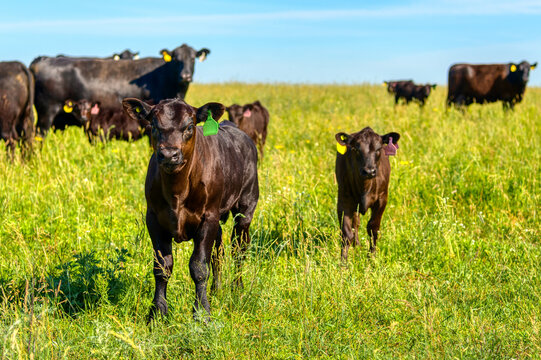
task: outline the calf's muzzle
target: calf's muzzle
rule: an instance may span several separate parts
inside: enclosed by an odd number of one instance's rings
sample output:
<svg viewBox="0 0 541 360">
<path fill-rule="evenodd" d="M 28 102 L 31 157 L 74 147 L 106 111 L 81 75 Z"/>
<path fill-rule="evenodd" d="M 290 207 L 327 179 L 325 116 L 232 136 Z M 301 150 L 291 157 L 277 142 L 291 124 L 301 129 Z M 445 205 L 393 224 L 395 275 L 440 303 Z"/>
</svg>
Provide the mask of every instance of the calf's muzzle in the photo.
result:
<svg viewBox="0 0 541 360">
<path fill-rule="evenodd" d="M 174 166 L 179 165 L 185 160 L 182 154 L 181 149 L 174 147 L 163 147 L 158 149 L 156 156 L 159 164 L 165 166 Z"/>
</svg>

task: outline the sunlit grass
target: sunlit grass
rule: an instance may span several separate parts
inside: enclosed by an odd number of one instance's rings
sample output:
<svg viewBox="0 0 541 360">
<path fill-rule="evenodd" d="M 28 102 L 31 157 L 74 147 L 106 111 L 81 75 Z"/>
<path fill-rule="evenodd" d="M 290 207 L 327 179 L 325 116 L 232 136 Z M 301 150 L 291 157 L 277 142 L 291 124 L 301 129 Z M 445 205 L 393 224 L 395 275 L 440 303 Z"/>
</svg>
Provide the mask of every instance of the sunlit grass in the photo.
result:
<svg viewBox="0 0 541 360">
<path fill-rule="evenodd" d="M 464 112 L 445 109 L 445 89 L 437 88 L 422 111 L 417 105 L 393 107 L 393 98 L 380 86 L 253 85 L 237 84 L 194 85 L 189 90 L 187 101 L 196 107 L 210 101 L 245 103 L 259 99 L 270 111 L 271 117 L 264 161 L 259 165 L 260 199 L 252 226 L 252 248 L 244 269 L 245 291 L 231 291 L 232 263 L 229 254 L 231 223 L 225 225 L 226 260 L 224 268 L 225 288 L 211 299 L 213 321 L 207 326 L 193 321 L 191 311 L 194 289 L 187 266 L 192 243 L 175 244 L 175 270 L 168 289 L 170 316 L 152 328 L 146 327 L 146 317 L 153 293 L 152 249 L 144 223 L 145 204 L 143 186 L 150 151 L 146 140 L 130 143 L 119 141 L 91 146 L 80 129 L 48 134 L 34 157 L 28 162 L 0 160 L 0 348 L 1 358 L 260 358 L 539 358 L 541 354 L 541 253 L 539 240 L 541 89 L 528 89 L 524 101 L 512 112 L 504 112 L 500 104 L 472 106 Z M 348 267 L 339 264 L 340 243 L 336 214 L 336 185 L 334 180 L 335 132 L 354 132 L 370 125 L 377 133 L 400 132 L 398 157 L 390 159 L 392 168 L 388 206 L 383 218 L 377 258 L 367 259 L 366 215 L 361 221 L 362 247 L 352 250 Z"/>
</svg>

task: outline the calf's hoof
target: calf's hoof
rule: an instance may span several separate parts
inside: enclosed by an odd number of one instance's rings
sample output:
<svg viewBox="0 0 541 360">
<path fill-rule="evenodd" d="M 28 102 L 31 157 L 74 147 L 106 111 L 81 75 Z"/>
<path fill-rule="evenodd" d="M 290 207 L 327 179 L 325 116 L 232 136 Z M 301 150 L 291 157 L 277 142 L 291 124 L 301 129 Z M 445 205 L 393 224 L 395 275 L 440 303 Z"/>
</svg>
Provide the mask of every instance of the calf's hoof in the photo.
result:
<svg viewBox="0 0 541 360">
<path fill-rule="evenodd" d="M 166 302 L 164 301 L 159 301 L 161 302 L 154 303 L 151 305 L 147 321 L 147 324 L 150 324 L 155 318 L 160 316 L 164 317 L 167 315 L 168 311 L 168 307 Z"/>
<path fill-rule="evenodd" d="M 194 321 L 199 322 L 206 324 L 207 324 L 211 321 L 210 316 L 210 310 L 211 309 L 207 310 L 203 307 L 197 307 L 197 305 L 194 305 L 193 310 L 193 317 Z"/>
</svg>

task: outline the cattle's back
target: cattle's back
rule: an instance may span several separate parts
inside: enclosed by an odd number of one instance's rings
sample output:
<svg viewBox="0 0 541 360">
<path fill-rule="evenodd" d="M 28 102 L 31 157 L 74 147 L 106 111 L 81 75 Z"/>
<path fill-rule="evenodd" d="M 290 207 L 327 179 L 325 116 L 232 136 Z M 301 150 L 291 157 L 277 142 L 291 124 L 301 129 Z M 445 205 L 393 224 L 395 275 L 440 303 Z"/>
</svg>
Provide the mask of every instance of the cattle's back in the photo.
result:
<svg viewBox="0 0 541 360">
<path fill-rule="evenodd" d="M 41 57 L 32 62 L 31 69 L 36 77 L 37 88 L 50 97 L 60 100 L 72 99 L 76 101 L 85 98 L 100 102 L 105 106 L 115 106 L 121 109 L 120 100 L 125 97 L 139 97 L 145 99 L 164 96 L 166 94 L 151 94 L 150 89 L 159 85 L 165 87 L 166 83 L 151 84 L 151 80 L 161 82 L 159 76 L 166 74 L 156 74 L 156 79 L 151 79 L 158 68 L 165 64 L 160 58 L 147 58 L 136 61 L 118 61 L 106 59 L 75 59 L 66 57 L 58 58 Z"/>
<path fill-rule="evenodd" d="M 257 183 L 257 151 L 254 143 L 249 137 L 234 124 L 228 121 L 223 121 L 220 125 L 218 134 L 204 137 L 201 127 L 197 127 L 197 136 L 203 140 L 201 145 L 212 151 L 216 161 L 215 166 L 219 166 L 224 178 L 224 187 L 222 192 L 221 213 L 228 211 L 237 202 L 243 191 Z M 213 175 L 211 171 L 209 176 L 213 176 L 219 171 L 215 171 Z"/>
<path fill-rule="evenodd" d="M 504 79 L 505 78 L 506 66 L 505 64 L 455 64 L 450 67 L 448 81 L 449 95 L 456 95 L 460 94 L 465 96 L 480 97 L 487 96 L 493 88 L 495 83 Z"/>
</svg>

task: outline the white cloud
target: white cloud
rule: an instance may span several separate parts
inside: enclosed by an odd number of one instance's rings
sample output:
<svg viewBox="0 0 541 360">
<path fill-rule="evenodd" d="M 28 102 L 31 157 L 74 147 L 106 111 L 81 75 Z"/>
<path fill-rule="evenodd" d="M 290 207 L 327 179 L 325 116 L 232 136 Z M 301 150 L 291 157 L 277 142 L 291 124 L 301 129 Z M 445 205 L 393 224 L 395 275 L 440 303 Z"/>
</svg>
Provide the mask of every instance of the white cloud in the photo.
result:
<svg viewBox="0 0 541 360">
<path fill-rule="evenodd" d="M 424 16 L 483 16 L 506 15 L 541 15 L 541 2 L 528 0 L 520 1 L 460 0 L 452 1 L 437 2 L 420 2 L 410 5 L 404 5 L 365 9 L 360 8 L 352 9 L 280 11 L 260 13 L 193 15 L 169 16 L 129 17 L 94 19 L 64 20 L 4 21 L 0 24 L 0 31 L 28 30 L 39 29 L 43 31 L 66 28 L 96 30 L 97 26 L 106 29 L 120 29 L 128 25 L 128 29 L 148 25 L 161 27 L 184 26 L 196 26 L 204 33 L 208 33 L 204 29 L 209 26 L 219 26 L 236 25 L 240 23 L 258 23 L 264 21 L 317 21 L 349 19 L 356 20 L 379 18 L 406 18 Z"/>
</svg>

